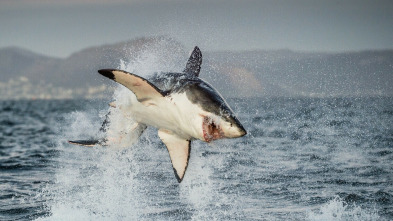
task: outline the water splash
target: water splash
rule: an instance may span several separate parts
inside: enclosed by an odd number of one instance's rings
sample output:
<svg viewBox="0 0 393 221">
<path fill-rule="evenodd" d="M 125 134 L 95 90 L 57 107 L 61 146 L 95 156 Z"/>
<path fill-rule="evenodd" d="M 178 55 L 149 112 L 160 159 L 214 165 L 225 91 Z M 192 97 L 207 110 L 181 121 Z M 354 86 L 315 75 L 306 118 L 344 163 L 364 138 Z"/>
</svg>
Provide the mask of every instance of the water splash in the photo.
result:
<svg viewBox="0 0 393 221">
<path fill-rule="evenodd" d="M 140 204 L 138 201 L 139 185 L 135 178 L 139 170 L 139 165 L 134 161 L 135 149 L 131 148 L 123 151 L 119 151 L 108 148 L 88 148 L 66 145 L 60 140 L 57 146 L 59 154 L 56 160 L 57 165 L 55 170 L 54 183 L 47 186 L 41 195 L 46 198 L 46 206 L 50 212 L 50 216 L 38 220 L 101 220 L 125 218 L 126 219 L 134 219 L 138 217 L 137 209 Z M 88 111 L 82 111 L 80 112 L 74 112 L 66 115 L 63 124 L 69 126 L 63 133 L 64 137 L 72 137 L 94 135 L 101 122 L 97 120 L 97 116 Z M 131 196 L 129 199 L 123 196 Z"/>
<path fill-rule="evenodd" d="M 201 145 L 194 141 L 193 146 L 193 151 L 192 149 L 189 165 L 187 172 L 186 177 L 182 183 L 180 187 L 180 195 L 182 199 L 185 199 L 186 203 L 190 206 L 195 210 L 195 212 L 192 217 L 193 220 L 206 220 L 211 219 L 214 217 L 211 210 L 211 206 L 215 200 L 215 191 L 213 187 L 213 184 L 209 177 L 212 173 L 211 168 L 205 165 L 204 159 L 201 158 L 200 151 Z"/>
<path fill-rule="evenodd" d="M 159 141 L 155 130 L 146 130 L 141 140 L 134 145 L 127 139 L 122 139 L 120 143 L 106 147 L 87 148 L 67 145 L 64 141 L 75 137 L 88 138 L 102 135 L 97 133 L 106 114 L 110 110 L 109 118 L 110 122 L 105 136 L 115 136 L 128 130 L 135 121 L 119 108 L 108 108 L 98 111 L 84 111 L 74 112 L 65 115 L 61 133 L 57 146 L 59 152 L 54 178 L 54 183 L 48 185 L 43 191 L 42 196 L 45 200 L 50 214 L 37 220 L 139 220 L 154 217 L 167 217 L 166 213 L 173 213 L 184 212 L 184 216 L 195 220 L 216 218 L 217 214 L 213 213 L 216 204 L 222 204 L 216 200 L 218 195 L 209 176 L 213 173 L 209 167 L 203 164 L 200 153 L 195 151 L 188 168 L 187 177 L 179 187 L 173 173 L 168 154 Z M 168 48 L 172 45 L 164 41 L 159 41 L 145 48 L 136 56 L 128 61 L 122 61 L 119 69 L 147 77 L 155 72 L 180 71 L 184 68 L 186 57 L 182 48 Z M 117 106 L 126 106 L 131 104 L 131 100 L 136 96 L 124 86 L 117 86 L 113 98 Z M 172 207 L 168 199 L 179 203 Z M 178 208 L 183 204 L 188 206 L 183 210 Z M 124 149 L 116 148 L 124 146 L 129 148 Z M 196 143 L 195 148 L 201 148 Z M 163 207 L 162 203 L 169 203 Z"/>
<path fill-rule="evenodd" d="M 181 72 L 185 67 L 187 59 L 187 55 L 183 47 L 166 38 L 160 38 L 155 41 L 145 44 L 142 49 L 136 52 L 130 51 L 129 53 L 131 59 L 125 61 L 121 60 L 119 69 L 124 70 L 128 72 L 133 73 L 146 78 L 156 72 Z"/>
<path fill-rule="evenodd" d="M 381 220 L 376 210 L 374 211 L 370 211 L 363 209 L 360 207 L 355 205 L 351 205 L 347 204 L 344 200 L 339 197 L 335 197 L 335 198 L 331 200 L 327 203 L 325 205 L 321 206 L 319 210 L 314 212 L 312 211 L 308 212 L 307 216 L 307 220 L 314 221 L 328 221 L 332 220 L 341 221 L 366 221 L 364 220 L 372 221 Z"/>
</svg>

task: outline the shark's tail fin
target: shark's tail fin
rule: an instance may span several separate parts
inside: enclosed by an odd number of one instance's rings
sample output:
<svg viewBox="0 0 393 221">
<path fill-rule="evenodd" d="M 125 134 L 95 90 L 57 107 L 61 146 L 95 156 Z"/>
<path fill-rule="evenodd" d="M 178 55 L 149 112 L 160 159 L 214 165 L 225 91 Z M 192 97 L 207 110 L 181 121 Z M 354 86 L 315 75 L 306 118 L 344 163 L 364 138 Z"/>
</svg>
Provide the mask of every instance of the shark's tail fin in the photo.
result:
<svg viewBox="0 0 393 221">
<path fill-rule="evenodd" d="M 105 145 L 105 144 L 104 140 L 76 140 L 74 141 L 68 141 L 68 143 L 76 145 L 91 147 L 97 145 Z"/>
<path fill-rule="evenodd" d="M 98 145 L 102 146 L 106 146 L 106 139 L 93 139 L 91 140 L 75 140 L 73 141 L 69 140 L 68 143 L 75 145 L 90 147 Z M 110 122 L 110 120 L 109 120 L 111 112 L 110 111 L 105 115 L 105 119 L 102 124 L 99 130 L 100 133 L 105 133 L 107 130 L 109 126 Z"/>
<path fill-rule="evenodd" d="M 99 128 L 99 132 L 107 132 L 110 122 L 110 118 L 111 112 L 110 110 L 105 116 L 105 119 L 102 124 L 100 130 Z"/>
<path fill-rule="evenodd" d="M 132 120 L 130 121 L 121 111 L 121 118 L 123 119 L 120 123 L 116 121 L 111 123 L 112 114 L 116 118 L 118 112 L 110 110 L 106 115 L 104 120 L 99 130 L 98 137 L 102 137 L 99 139 L 67 141 L 71 144 L 90 147 L 95 146 L 109 146 L 119 148 L 123 148 L 128 147 L 136 143 L 138 139 L 142 134 L 146 128 L 145 124 L 138 123 Z M 113 102 L 110 104 L 111 108 L 117 108 L 115 103 Z"/>
</svg>

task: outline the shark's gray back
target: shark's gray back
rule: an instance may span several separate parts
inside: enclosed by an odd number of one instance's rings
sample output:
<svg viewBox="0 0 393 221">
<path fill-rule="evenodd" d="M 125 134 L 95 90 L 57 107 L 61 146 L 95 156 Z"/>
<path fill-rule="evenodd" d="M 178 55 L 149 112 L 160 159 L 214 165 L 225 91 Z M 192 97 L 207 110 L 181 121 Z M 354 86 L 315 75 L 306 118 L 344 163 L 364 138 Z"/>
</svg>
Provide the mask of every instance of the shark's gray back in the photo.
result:
<svg viewBox="0 0 393 221">
<path fill-rule="evenodd" d="M 173 93 L 171 92 L 176 91 L 183 86 L 182 81 L 186 80 L 191 76 L 187 76 L 187 74 L 181 73 L 168 73 L 163 72 L 159 73 L 156 73 L 152 76 L 147 79 L 152 83 L 159 89 L 164 92 L 169 93 Z"/>
</svg>

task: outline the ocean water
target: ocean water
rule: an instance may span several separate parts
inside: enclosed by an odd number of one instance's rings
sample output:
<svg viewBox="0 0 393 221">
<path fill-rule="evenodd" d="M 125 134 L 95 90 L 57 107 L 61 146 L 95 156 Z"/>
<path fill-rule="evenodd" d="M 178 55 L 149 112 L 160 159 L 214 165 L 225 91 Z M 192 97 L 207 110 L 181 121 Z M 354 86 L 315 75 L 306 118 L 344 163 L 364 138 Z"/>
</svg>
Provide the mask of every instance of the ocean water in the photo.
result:
<svg viewBox="0 0 393 221">
<path fill-rule="evenodd" d="M 158 137 L 155 129 L 149 128 L 135 145 L 124 149 L 105 148 L 101 147 L 88 148 L 70 145 L 67 140 L 93 137 L 97 132 L 105 116 L 108 100 L 66 100 L 0 101 L 0 220 L 393 220 L 393 98 L 251 98 L 247 99 L 228 99 L 229 103 L 248 132 L 247 136 L 237 139 L 220 140 L 209 144 L 199 141 L 193 141 L 189 166 L 183 182 L 179 184 L 174 176 L 167 150 Z"/>
</svg>

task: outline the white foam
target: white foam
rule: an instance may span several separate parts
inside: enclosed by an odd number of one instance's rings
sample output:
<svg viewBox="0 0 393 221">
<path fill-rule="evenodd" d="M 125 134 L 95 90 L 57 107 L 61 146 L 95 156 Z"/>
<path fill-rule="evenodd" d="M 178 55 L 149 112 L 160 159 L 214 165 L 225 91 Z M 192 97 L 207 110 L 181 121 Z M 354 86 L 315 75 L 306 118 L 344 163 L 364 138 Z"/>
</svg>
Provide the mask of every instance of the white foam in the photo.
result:
<svg viewBox="0 0 393 221">
<path fill-rule="evenodd" d="M 56 164 L 54 172 L 54 183 L 49 184 L 45 187 L 40 195 L 51 214 L 37 220 L 138 220 L 148 213 L 148 207 L 152 200 L 146 193 L 153 192 L 158 190 L 146 190 L 146 185 L 138 175 L 154 168 L 148 168 L 150 163 L 135 156 L 138 151 L 146 151 L 146 155 L 152 154 L 161 155 L 157 158 L 167 157 L 168 164 L 170 164 L 169 156 L 164 151 L 158 151 L 155 142 L 140 142 L 130 148 L 122 150 L 100 147 L 90 148 L 68 145 L 65 141 L 69 139 L 87 139 L 96 136 L 107 111 L 109 107 L 99 111 L 78 111 L 65 115 L 65 120 L 60 123 L 59 137 L 55 137 L 59 154 L 55 160 Z M 180 71 L 185 64 L 183 49 L 176 49 L 179 53 L 173 55 L 173 49 L 168 50 L 166 41 L 159 42 L 149 48 L 142 50 L 135 60 L 122 61 L 119 68 L 145 77 L 156 71 Z M 190 173 L 184 183 L 180 190 L 182 196 L 186 197 L 186 201 L 197 207 L 199 211 L 205 211 L 206 206 L 214 201 L 212 192 L 212 185 L 209 179 L 209 170 L 196 161 L 194 165 L 189 167 Z M 134 121 L 119 110 L 111 109 L 110 122 L 107 134 L 113 136 L 126 130 Z M 129 90 L 122 86 L 118 86 L 115 91 L 113 97 L 117 105 L 129 105 L 133 95 Z M 177 182 L 171 170 L 167 173 L 173 177 L 173 182 Z M 181 62 L 183 66 L 179 66 L 179 57 L 183 58 Z M 195 217 L 205 217 L 199 212 Z M 145 134 L 145 139 L 149 139 L 150 134 Z M 165 210 L 170 208 L 157 208 Z M 199 158 L 193 158 L 194 162 Z M 142 162 L 146 166 L 141 166 Z"/>
<path fill-rule="evenodd" d="M 222 155 L 207 156 L 203 157 L 203 153 L 207 150 L 216 148 L 220 148 L 211 144 L 207 146 L 200 142 L 197 141 L 192 143 L 192 148 L 190 160 L 186 175 L 180 186 L 180 197 L 190 208 L 190 210 L 194 211 L 191 217 L 192 220 L 225 220 L 229 218 L 233 219 L 236 218 L 244 219 L 241 206 L 236 202 L 240 200 L 235 198 L 236 196 L 220 192 L 222 186 L 218 183 L 214 181 L 214 168 L 221 168 L 224 160 Z"/>
<path fill-rule="evenodd" d="M 216 202 L 214 197 L 215 195 L 215 191 L 213 187 L 213 184 L 209 177 L 212 173 L 211 168 L 205 165 L 205 159 L 201 158 L 200 152 L 200 145 L 194 141 L 193 145 L 193 149 L 191 152 L 192 156 L 190 157 L 189 164 L 186 175 L 180 186 L 180 194 L 181 198 L 185 200 L 187 204 L 191 204 L 196 211 L 191 218 L 194 220 L 206 220 L 212 218 L 211 207 L 210 205 Z"/>
<path fill-rule="evenodd" d="M 381 220 L 376 210 L 369 211 L 358 206 L 354 205 L 349 205 L 343 201 L 340 197 L 336 197 L 330 201 L 322 206 L 316 211 L 309 211 L 306 216 L 307 220 L 314 221 L 333 221 L 331 220 L 338 221 L 364 221 L 366 220 L 370 221 L 377 220 Z"/>
<path fill-rule="evenodd" d="M 79 111 L 65 115 L 64 125 L 62 130 L 62 134 L 57 137 L 59 141 L 57 147 L 59 154 L 55 160 L 57 164 L 55 169 L 54 182 L 45 187 L 41 195 L 50 212 L 49 216 L 38 219 L 39 220 L 117 220 L 120 218 L 131 219 L 135 220 L 138 216 L 138 209 L 135 209 L 141 204 L 138 202 L 140 186 L 135 178 L 139 170 L 138 164 L 135 164 L 133 148 L 128 149 L 124 151 L 116 151 L 109 148 L 89 148 L 69 145 L 62 141 L 71 138 L 79 137 L 83 138 L 95 136 L 101 124 L 101 120 L 97 116 L 97 111 Z"/>
<path fill-rule="evenodd" d="M 47 191 L 50 198 L 47 205 L 50 209 L 51 215 L 42 220 L 115 220 L 119 218 L 133 219 L 134 221 L 138 216 L 139 196 L 138 187 L 138 183 L 135 179 L 135 175 L 138 174 L 139 169 L 137 164 L 133 164 L 133 153 L 130 151 L 119 153 L 108 149 L 104 150 L 91 149 L 87 150 L 78 150 L 66 153 L 63 153 L 63 157 L 70 157 L 61 162 L 62 166 L 57 170 L 55 184 L 48 187 Z"/>
</svg>

